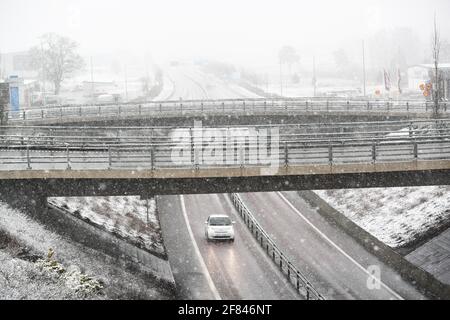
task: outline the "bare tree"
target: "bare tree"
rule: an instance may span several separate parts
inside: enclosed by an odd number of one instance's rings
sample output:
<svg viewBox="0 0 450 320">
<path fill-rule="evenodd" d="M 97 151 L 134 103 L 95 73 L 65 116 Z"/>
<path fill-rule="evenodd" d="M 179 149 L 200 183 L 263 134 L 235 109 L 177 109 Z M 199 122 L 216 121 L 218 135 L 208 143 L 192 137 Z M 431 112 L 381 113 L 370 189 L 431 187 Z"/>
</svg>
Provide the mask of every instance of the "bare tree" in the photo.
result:
<svg viewBox="0 0 450 320">
<path fill-rule="evenodd" d="M 433 92 L 433 99 L 434 103 L 433 112 L 436 118 L 439 114 L 439 108 L 440 94 L 441 96 L 440 89 L 439 64 L 440 52 L 441 44 L 439 31 L 437 27 L 436 14 L 434 20 L 434 27 L 432 39 L 432 49 L 434 69 L 434 83 L 432 88 Z"/>
<path fill-rule="evenodd" d="M 66 37 L 51 33 L 43 35 L 40 39 L 40 45 L 34 47 L 30 49 L 30 53 L 32 65 L 35 69 L 40 71 L 42 79 L 48 80 L 53 83 L 55 94 L 59 94 L 62 81 L 67 77 L 84 66 L 84 62 L 81 56 L 77 52 L 78 44 L 72 40 Z"/>
</svg>

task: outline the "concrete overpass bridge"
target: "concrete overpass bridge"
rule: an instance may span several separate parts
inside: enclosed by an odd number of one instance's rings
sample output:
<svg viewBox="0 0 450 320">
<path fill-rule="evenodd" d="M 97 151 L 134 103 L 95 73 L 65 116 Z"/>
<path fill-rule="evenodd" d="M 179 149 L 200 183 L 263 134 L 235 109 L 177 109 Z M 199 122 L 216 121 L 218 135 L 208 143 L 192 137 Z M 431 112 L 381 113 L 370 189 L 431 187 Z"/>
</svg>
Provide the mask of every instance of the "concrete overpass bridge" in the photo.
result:
<svg viewBox="0 0 450 320">
<path fill-rule="evenodd" d="M 378 131 L 358 131 L 359 126 L 345 132 L 331 130 L 334 125 L 324 125 L 315 133 L 288 131 L 279 133 L 276 126 L 251 129 L 241 127 L 231 128 L 120 128 L 121 136 L 107 134 L 119 128 L 35 127 L 14 128 L 19 132 L 0 136 L 0 186 L 3 193 L 18 189 L 50 196 L 78 196 L 179 194 L 271 191 L 433 185 L 447 185 L 450 177 L 450 120 L 440 120 L 439 127 L 432 121 L 414 121 L 397 124 L 405 130 L 387 130 L 384 123 L 378 123 Z M 86 135 L 77 135 L 82 129 Z"/>
<path fill-rule="evenodd" d="M 252 99 L 222 99 L 155 101 L 140 103 L 131 103 L 123 104 L 62 106 L 32 109 L 16 112 L 5 112 L 2 119 L 2 124 L 21 125 L 46 125 L 69 124 L 82 124 L 86 123 L 102 125 L 106 124 L 127 125 L 184 125 L 192 123 L 193 119 L 202 120 L 211 125 L 277 123 L 360 121 L 373 121 L 427 118 L 433 117 L 433 103 L 420 100 L 367 100 L 326 98 L 277 98 L 271 99 L 256 98 Z M 450 109 L 445 102 L 441 102 L 439 108 L 442 117 L 448 118 Z"/>
</svg>

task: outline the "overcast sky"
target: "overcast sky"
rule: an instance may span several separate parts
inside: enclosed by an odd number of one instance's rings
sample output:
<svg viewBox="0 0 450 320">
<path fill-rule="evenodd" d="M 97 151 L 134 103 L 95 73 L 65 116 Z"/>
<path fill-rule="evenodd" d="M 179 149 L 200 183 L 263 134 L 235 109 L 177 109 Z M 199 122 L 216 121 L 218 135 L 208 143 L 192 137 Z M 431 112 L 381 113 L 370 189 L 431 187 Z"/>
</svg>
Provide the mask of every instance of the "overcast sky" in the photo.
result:
<svg viewBox="0 0 450 320">
<path fill-rule="evenodd" d="M 82 53 L 86 55 L 118 51 L 150 52 L 156 59 L 189 56 L 212 56 L 231 61 L 248 61 L 270 59 L 275 56 L 279 47 L 285 44 L 320 52 L 344 43 L 359 41 L 377 30 L 405 26 L 413 28 L 425 40 L 431 33 L 433 16 L 435 11 L 444 37 L 450 37 L 450 0 L 317 0 L 311 1 L 289 0 L 167 0 L 161 1 L 131 0 L 0 0 L 0 52 L 25 50 L 37 42 L 38 36 L 46 32 L 56 32 L 70 37 L 79 42 Z"/>
</svg>

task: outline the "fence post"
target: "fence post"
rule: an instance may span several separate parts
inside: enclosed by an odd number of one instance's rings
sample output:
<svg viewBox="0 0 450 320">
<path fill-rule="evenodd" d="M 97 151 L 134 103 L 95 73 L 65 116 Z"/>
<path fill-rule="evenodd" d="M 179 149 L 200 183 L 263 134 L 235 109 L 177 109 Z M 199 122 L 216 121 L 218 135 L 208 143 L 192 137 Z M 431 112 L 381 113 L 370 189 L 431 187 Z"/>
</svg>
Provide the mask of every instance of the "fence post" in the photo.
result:
<svg viewBox="0 0 450 320">
<path fill-rule="evenodd" d="M 267 111 L 267 103 L 268 102 L 264 101 L 264 113 L 268 112 Z"/>
<path fill-rule="evenodd" d="M 222 113 L 225 114 L 225 104 L 226 103 L 222 102 Z M 244 110 L 245 112 L 245 107 Z"/>
<path fill-rule="evenodd" d="M 350 108 L 350 104 L 348 100 L 347 100 L 346 104 L 347 108 L 347 110 L 348 112 Z"/>
<path fill-rule="evenodd" d="M 310 289 L 308 284 L 306 287 L 306 300 L 310 300 Z"/>
<path fill-rule="evenodd" d="M 41 117 L 43 120 L 44 116 L 44 111 L 42 108 L 41 113 Z"/>
<path fill-rule="evenodd" d="M 26 112 L 24 109 L 23 114 L 23 120 L 26 120 Z"/>
<path fill-rule="evenodd" d="M 284 159 L 285 157 L 284 161 L 285 167 L 288 167 L 289 163 L 289 160 L 288 155 L 289 157 L 288 151 L 288 147 L 287 142 L 285 142 L 284 149 Z"/>
<path fill-rule="evenodd" d="M 190 135 L 191 151 L 191 163 L 195 169 L 195 157 L 194 142 L 193 127 L 189 128 Z"/>
<path fill-rule="evenodd" d="M 372 160 L 374 164 L 376 161 L 376 143 L 375 140 L 372 144 Z"/>
<path fill-rule="evenodd" d="M 112 167 L 112 157 L 111 150 L 111 146 L 108 146 L 108 169 L 109 171 Z"/>
<path fill-rule="evenodd" d="M 139 109 L 139 115 L 140 117 L 142 112 L 141 111 L 142 107 L 140 103 L 138 107 Z"/>
<path fill-rule="evenodd" d="M 245 99 L 243 102 L 243 108 L 244 114 L 246 112 L 246 108 Z"/>
<path fill-rule="evenodd" d="M 151 153 L 151 170 L 154 171 L 155 169 L 155 150 L 154 146 L 152 146 L 150 151 Z"/>
<path fill-rule="evenodd" d="M 180 106 L 180 112 L 182 115 L 183 111 L 183 104 L 181 101 Z"/>
<path fill-rule="evenodd" d="M 409 101 L 407 101 L 406 104 L 406 111 L 409 112 Z"/>
<path fill-rule="evenodd" d="M 327 100 L 326 103 L 326 111 L 329 112 L 329 100 Z"/>
<path fill-rule="evenodd" d="M 159 112 L 162 113 L 162 105 L 160 102 L 159 107 Z"/>
<path fill-rule="evenodd" d="M 201 112 L 203 115 L 204 111 L 204 104 L 205 103 L 201 102 Z"/>
<path fill-rule="evenodd" d="M 67 170 L 71 170 L 70 155 L 69 145 L 68 144 L 66 148 L 67 164 Z"/>
<path fill-rule="evenodd" d="M 417 160 L 418 158 L 418 148 L 417 141 L 414 141 L 413 144 L 413 150 L 414 156 L 414 160 Z"/>
<path fill-rule="evenodd" d="M 31 163 L 30 154 L 29 145 L 27 145 L 26 153 L 27 155 L 27 169 L 30 170 L 31 168 Z"/>
<path fill-rule="evenodd" d="M 61 107 L 60 109 L 60 117 L 61 121 L 63 117 L 63 112 Z"/>
<path fill-rule="evenodd" d="M 333 151 L 332 146 L 330 141 L 329 143 L 328 150 L 329 164 L 332 165 L 333 163 Z"/>
</svg>

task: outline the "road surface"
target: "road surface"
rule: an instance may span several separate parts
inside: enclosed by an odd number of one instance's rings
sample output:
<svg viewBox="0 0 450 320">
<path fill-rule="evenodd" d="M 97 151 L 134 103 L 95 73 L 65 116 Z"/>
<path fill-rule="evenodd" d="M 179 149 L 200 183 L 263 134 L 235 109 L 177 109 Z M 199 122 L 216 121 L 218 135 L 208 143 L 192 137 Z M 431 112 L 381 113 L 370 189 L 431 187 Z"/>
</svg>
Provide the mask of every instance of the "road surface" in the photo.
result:
<svg viewBox="0 0 450 320">
<path fill-rule="evenodd" d="M 263 299 L 286 299 L 299 298 L 263 253 L 236 214 L 226 195 L 190 195 L 186 196 L 158 196 L 158 206 L 165 243 L 182 298 Z M 295 193 L 285 193 L 285 196 L 275 193 L 243 194 L 243 201 L 249 206 L 265 229 L 273 236 L 277 244 L 292 258 L 295 265 L 307 274 L 320 293 L 331 299 L 420 299 L 424 298 L 414 287 L 402 280 L 398 274 L 367 252 L 351 238 L 324 220 Z M 204 237 L 204 222 L 209 214 L 230 214 L 236 221 L 236 239 L 234 244 L 224 243 L 207 243 Z M 199 73 L 191 73 L 187 76 L 182 74 L 173 77 L 177 96 L 189 95 L 185 98 L 196 98 L 209 97 L 210 90 L 206 94 Z M 375 267 L 380 269 L 381 281 L 371 276 L 371 269 Z M 221 98 L 231 98 L 229 89 L 223 89 Z M 213 82 L 215 94 L 220 94 L 217 84 Z"/>
<path fill-rule="evenodd" d="M 219 299 L 302 299 L 300 297 L 259 246 L 239 217 L 228 197 L 222 194 L 211 195 L 163 196 L 157 197 L 158 209 L 165 244 L 178 288 L 180 298 L 190 299 L 194 298 Z M 233 91 L 229 88 L 217 85 L 218 80 L 211 79 L 192 70 L 185 71 L 178 68 L 169 73 L 175 84 L 175 91 L 172 97 L 179 97 L 183 99 L 204 98 L 214 98 L 219 96 L 234 97 L 240 97 L 240 94 Z M 212 214 L 229 214 L 236 222 L 235 229 L 235 243 L 223 242 L 207 242 L 204 235 L 204 228 L 207 217 Z M 207 94 L 205 87 L 210 89 Z"/>
<path fill-rule="evenodd" d="M 352 238 L 335 226 L 330 224 L 295 192 L 250 193 L 240 194 L 241 198 L 262 226 L 298 268 L 303 271 L 312 282 L 316 289 L 330 299 L 423 299 L 423 295 L 415 288 L 405 281 L 393 270 L 367 251 Z M 380 281 L 374 279 L 371 272 L 380 270 Z"/>
</svg>

